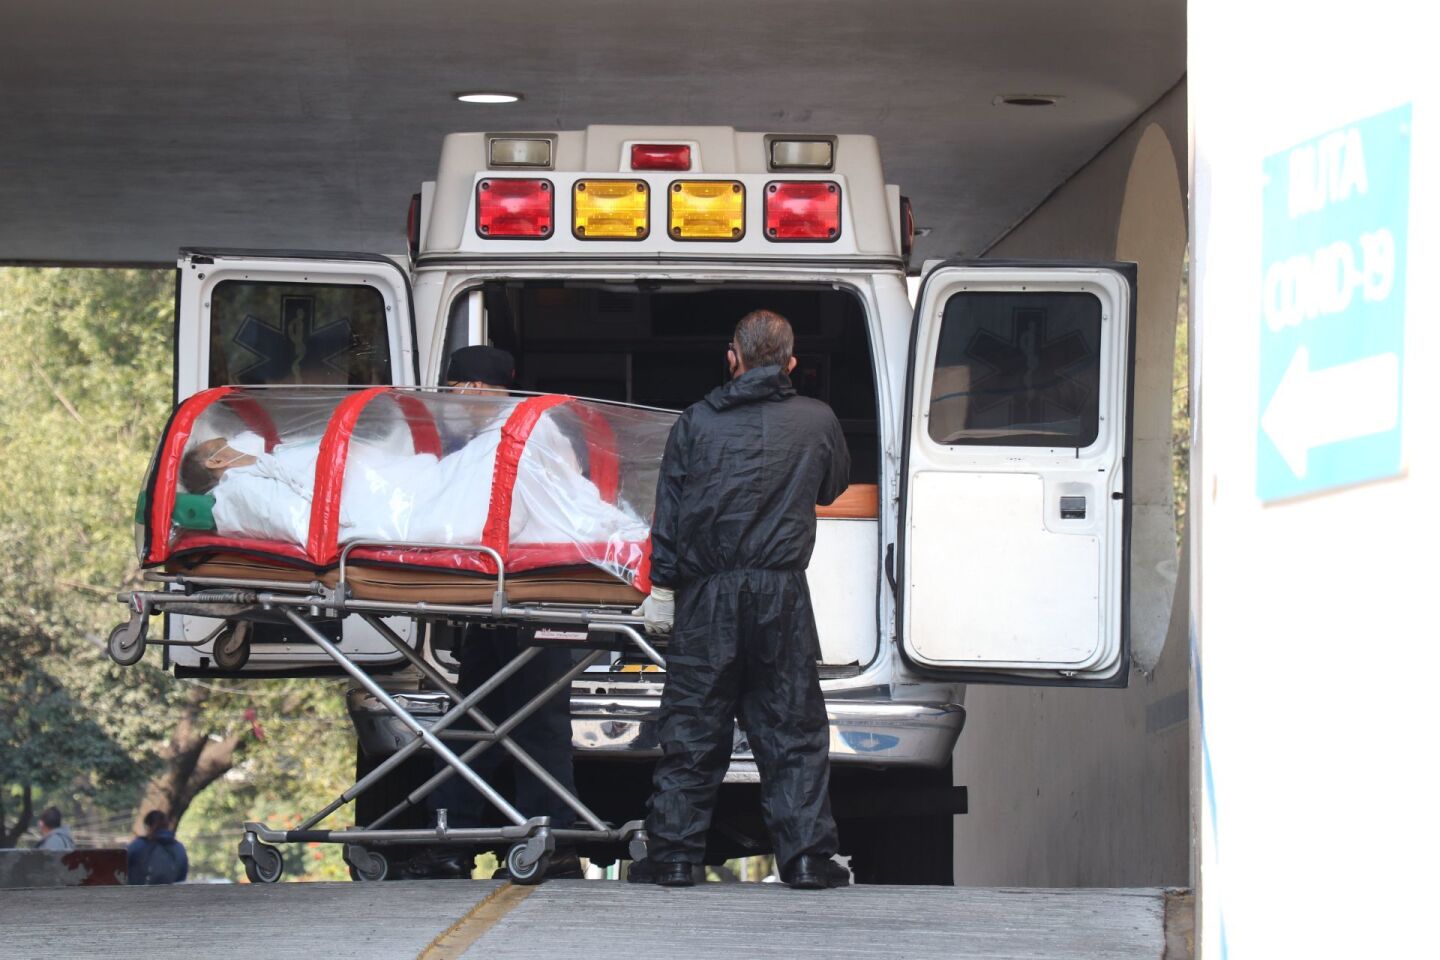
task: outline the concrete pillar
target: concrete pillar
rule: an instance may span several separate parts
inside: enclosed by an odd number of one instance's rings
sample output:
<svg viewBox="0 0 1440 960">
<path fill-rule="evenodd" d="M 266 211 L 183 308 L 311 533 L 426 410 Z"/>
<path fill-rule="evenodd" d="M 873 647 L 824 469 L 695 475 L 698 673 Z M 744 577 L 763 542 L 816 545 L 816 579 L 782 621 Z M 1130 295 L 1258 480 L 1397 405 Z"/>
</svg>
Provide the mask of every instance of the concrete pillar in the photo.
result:
<svg viewBox="0 0 1440 960">
<path fill-rule="evenodd" d="M 1192 492 L 1204 757 L 1201 947 L 1204 958 L 1396 957 L 1434 954 L 1431 881 L 1440 848 L 1434 797 L 1434 679 L 1440 660 L 1432 559 L 1440 527 L 1439 381 L 1429 363 L 1440 358 L 1440 328 L 1426 278 L 1440 253 L 1440 125 L 1433 8 L 1400 0 L 1211 0 L 1190 6 L 1190 52 L 1195 190 L 1193 195 L 1197 445 Z"/>
</svg>

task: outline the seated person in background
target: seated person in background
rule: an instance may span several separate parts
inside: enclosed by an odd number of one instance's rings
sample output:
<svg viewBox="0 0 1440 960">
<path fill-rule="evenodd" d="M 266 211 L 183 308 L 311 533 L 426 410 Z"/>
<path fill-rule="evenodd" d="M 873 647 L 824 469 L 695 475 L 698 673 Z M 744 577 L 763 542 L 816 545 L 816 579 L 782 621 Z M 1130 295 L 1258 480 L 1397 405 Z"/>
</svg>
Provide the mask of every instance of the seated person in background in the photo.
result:
<svg viewBox="0 0 1440 960">
<path fill-rule="evenodd" d="M 75 849 L 76 844 L 68 828 L 62 825 L 62 816 L 58 808 L 51 806 L 42 811 L 38 819 L 38 828 L 42 838 L 35 844 L 35 848 L 43 850 L 63 851 Z"/>
<path fill-rule="evenodd" d="M 575 793 L 569 690 L 560 690 L 515 729 L 513 739 L 568 791 Z M 529 771 L 509 761 L 503 750 L 492 747 L 473 762 L 472 767 L 526 816 L 549 816 L 552 827 L 565 828 L 576 820 L 571 808 Z M 518 627 L 504 624 L 487 629 L 473 623 L 466 626 L 454 650 L 458 661 L 457 687 L 463 696 L 476 690 L 520 652 L 522 643 Z M 571 652 L 563 648 L 545 647 L 477 705 L 492 721 L 501 722 L 533 699 L 572 666 Z M 507 351 L 480 345 L 461 348 L 450 356 L 447 385 L 465 394 L 506 396 L 514 378 L 514 360 Z M 486 800 L 461 778 L 452 776 L 426 798 L 433 822 L 441 809 L 447 810 L 451 827 L 482 827 L 499 821 Z M 425 851 L 406 865 L 402 875 L 413 877 L 470 877 L 475 851 L 446 846 Z M 532 436 L 550 456 L 550 473 L 581 477 L 569 443 L 546 417 Z M 526 472 L 527 457 L 522 458 L 517 494 L 547 495 L 563 506 L 571 482 L 539 485 Z M 582 877 L 581 864 L 574 846 L 559 844 L 546 875 L 552 878 Z M 572 500 L 567 523 L 574 529 L 588 521 L 587 511 L 576 510 Z M 546 515 L 547 508 L 534 502 L 529 515 Z M 456 723 L 456 729 L 474 729 L 467 716 Z"/>
<path fill-rule="evenodd" d="M 145 815 L 143 822 L 146 832 L 130 842 L 127 848 L 127 882 L 132 885 L 151 884 L 170 884 L 184 882 L 188 875 L 188 857 L 183 844 L 178 841 L 167 814 L 160 810 L 151 810 Z"/>
</svg>

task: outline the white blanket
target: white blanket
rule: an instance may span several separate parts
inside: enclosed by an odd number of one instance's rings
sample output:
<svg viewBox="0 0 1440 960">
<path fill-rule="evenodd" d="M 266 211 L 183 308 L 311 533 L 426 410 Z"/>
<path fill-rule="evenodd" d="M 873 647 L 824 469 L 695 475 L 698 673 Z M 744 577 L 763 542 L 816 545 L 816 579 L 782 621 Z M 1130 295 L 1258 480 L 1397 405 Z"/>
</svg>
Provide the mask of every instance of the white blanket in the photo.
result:
<svg viewBox="0 0 1440 960">
<path fill-rule="evenodd" d="M 489 513 L 496 451 L 502 435 L 499 426 L 485 430 L 448 456 L 394 452 L 399 443 L 352 442 L 348 455 L 340 506 L 340 543 L 359 539 L 456 544 L 479 544 Z M 622 508 L 604 502 L 594 484 L 579 473 L 569 441 L 549 422 L 541 419 L 521 457 L 511 511 L 510 542 L 599 544 L 642 541 L 649 534 L 645 521 Z M 279 541 L 304 547 L 308 539 L 319 440 L 279 444 L 252 464 L 227 469 L 213 491 L 216 528 L 221 536 Z M 232 445 L 241 450 L 255 441 L 239 437 Z"/>
</svg>

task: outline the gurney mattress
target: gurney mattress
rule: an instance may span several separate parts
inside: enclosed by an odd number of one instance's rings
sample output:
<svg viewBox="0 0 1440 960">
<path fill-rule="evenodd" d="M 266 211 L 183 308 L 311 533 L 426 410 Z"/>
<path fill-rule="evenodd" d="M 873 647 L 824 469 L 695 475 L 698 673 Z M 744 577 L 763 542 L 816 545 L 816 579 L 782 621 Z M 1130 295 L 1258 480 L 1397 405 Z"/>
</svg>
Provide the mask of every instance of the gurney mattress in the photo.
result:
<svg viewBox="0 0 1440 960">
<path fill-rule="evenodd" d="M 382 566 L 347 565 L 346 580 L 355 599 L 402 603 L 419 602 L 476 605 L 491 603 L 497 583 L 494 577 L 418 567 L 394 568 Z M 527 571 L 506 577 L 506 598 L 512 603 L 557 603 L 634 606 L 643 601 L 642 592 L 591 564 L 573 567 Z M 338 582 L 338 569 L 316 571 L 235 554 L 218 553 L 206 556 L 173 558 L 164 565 L 167 574 L 303 584 L 318 581 L 332 587 Z"/>
</svg>

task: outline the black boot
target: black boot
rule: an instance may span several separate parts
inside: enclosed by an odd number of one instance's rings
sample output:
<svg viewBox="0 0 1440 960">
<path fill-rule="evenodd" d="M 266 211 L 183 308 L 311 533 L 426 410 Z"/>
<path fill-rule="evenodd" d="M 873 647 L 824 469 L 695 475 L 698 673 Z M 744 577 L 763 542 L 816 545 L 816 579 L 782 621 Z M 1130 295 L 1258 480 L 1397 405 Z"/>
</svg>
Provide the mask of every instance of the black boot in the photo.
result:
<svg viewBox="0 0 1440 960">
<path fill-rule="evenodd" d="M 580 859 L 573 848 L 559 848 L 553 852 L 543 879 L 584 879 L 585 875 Z M 512 880 L 508 867 L 502 864 L 491 876 L 491 880 L 502 881 Z"/>
<path fill-rule="evenodd" d="M 648 859 L 632 862 L 627 875 L 628 883 L 647 883 L 670 887 L 685 887 L 694 886 L 693 865 L 683 862 L 656 862 Z"/>
<path fill-rule="evenodd" d="M 826 889 L 847 886 L 850 879 L 849 872 L 839 864 L 828 858 L 817 855 L 799 855 L 781 873 L 781 880 L 794 889 Z"/>
</svg>

